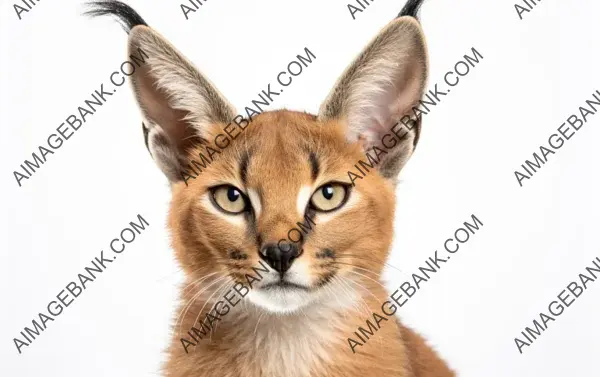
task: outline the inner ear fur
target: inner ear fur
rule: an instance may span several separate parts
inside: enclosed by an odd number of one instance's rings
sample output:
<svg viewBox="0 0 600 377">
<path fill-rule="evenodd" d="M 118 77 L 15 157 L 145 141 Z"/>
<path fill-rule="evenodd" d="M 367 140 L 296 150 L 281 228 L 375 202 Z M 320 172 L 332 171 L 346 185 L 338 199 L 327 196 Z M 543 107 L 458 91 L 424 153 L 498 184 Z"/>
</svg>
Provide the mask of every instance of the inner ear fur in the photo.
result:
<svg viewBox="0 0 600 377">
<path fill-rule="evenodd" d="M 395 178 L 413 153 L 420 134 L 421 119 L 417 119 L 407 122 L 405 117 L 410 117 L 412 107 L 417 104 L 424 94 L 428 72 L 428 59 L 425 38 L 417 20 L 412 17 L 404 16 L 395 19 L 383 28 L 351 64 L 346 69 L 334 86 L 320 108 L 318 117 L 320 121 L 335 120 L 343 122 L 346 127 L 346 137 L 349 142 L 360 142 L 366 152 L 370 148 L 377 147 L 387 152 L 381 158 L 377 167 L 383 176 L 390 179 Z M 383 146 L 381 139 L 387 133 L 392 133 L 391 128 L 395 128 L 398 141 L 395 147 L 389 149 Z M 395 123 L 404 118 L 405 122 L 399 124 L 406 132 L 398 132 L 399 128 Z"/>
<path fill-rule="evenodd" d="M 186 165 L 186 152 L 195 144 L 203 142 L 211 137 L 210 129 L 213 124 L 228 124 L 236 114 L 235 109 L 214 86 L 211 82 L 200 73 L 187 58 L 180 53 L 161 35 L 145 25 L 134 26 L 129 35 L 128 46 L 129 53 L 143 56 L 145 61 L 130 78 L 137 102 L 142 112 L 148 149 L 160 168 L 172 183 L 183 179 L 181 173 Z"/>
</svg>

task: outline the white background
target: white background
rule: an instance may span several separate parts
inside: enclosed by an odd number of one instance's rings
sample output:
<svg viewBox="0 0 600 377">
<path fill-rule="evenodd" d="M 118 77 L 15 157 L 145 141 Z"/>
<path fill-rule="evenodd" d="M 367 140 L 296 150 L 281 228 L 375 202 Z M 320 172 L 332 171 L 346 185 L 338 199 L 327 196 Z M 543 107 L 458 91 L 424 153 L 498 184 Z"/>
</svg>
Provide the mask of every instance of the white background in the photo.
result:
<svg viewBox="0 0 600 377">
<path fill-rule="evenodd" d="M 596 237 L 600 223 L 599 115 L 595 115 L 521 188 L 512 174 L 587 99 L 600 87 L 599 2 L 590 0 L 544 1 L 520 21 L 511 1 L 428 0 L 420 12 L 430 51 L 430 88 L 474 46 L 485 58 L 424 119 L 423 133 L 417 151 L 403 173 L 399 187 L 395 241 L 390 263 L 405 272 L 388 271 L 388 287 L 393 291 L 455 232 L 474 213 L 485 225 L 399 312 L 403 319 L 426 337 L 461 376 L 599 376 L 600 334 L 600 282 L 594 282 L 521 356 L 513 341 L 586 266 L 600 253 Z M 109 83 L 109 76 L 126 58 L 126 33 L 109 17 L 91 20 L 81 16 L 81 1 L 42 1 L 19 21 L 9 0 L 0 2 L 0 233 L 0 376 L 157 376 L 169 338 L 170 325 L 180 274 L 169 249 L 165 221 L 170 192 L 166 180 L 155 166 L 144 146 L 139 114 L 128 85 L 121 88 L 20 188 L 12 174 L 101 83 Z M 402 8 L 402 1 L 377 0 L 353 20 L 344 1 L 210 0 L 186 21 L 177 2 L 132 0 L 128 3 L 195 63 L 240 110 L 307 46 L 317 58 L 270 107 L 315 111 L 342 70 L 363 47 Z M 94 257 L 139 213 L 151 226 L 102 274 L 19 356 L 13 340 Z"/>
</svg>

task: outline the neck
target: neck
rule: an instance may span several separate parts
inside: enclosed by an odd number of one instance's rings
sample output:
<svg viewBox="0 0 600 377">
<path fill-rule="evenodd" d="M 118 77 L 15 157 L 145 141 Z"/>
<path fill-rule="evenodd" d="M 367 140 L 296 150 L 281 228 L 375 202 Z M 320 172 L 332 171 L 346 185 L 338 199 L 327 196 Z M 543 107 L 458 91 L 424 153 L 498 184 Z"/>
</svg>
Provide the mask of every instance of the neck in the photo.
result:
<svg viewBox="0 0 600 377">
<path fill-rule="evenodd" d="M 192 302 L 188 309 L 184 304 L 180 309 L 180 317 L 174 329 L 174 337 L 171 350 L 174 364 L 184 363 L 210 369 L 217 365 L 224 365 L 228 368 L 250 368 L 248 376 L 273 376 L 304 377 L 312 375 L 326 375 L 337 354 L 353 354 L 348 345 L 347 337 L 352 337 L 358 326 L 365 326 L 365 322 L 386 298 L 387 293 L 377 281 L 364 281 L 354 284 L 340 279 L 336 279 L 315 295 L 315 301 L 293 312 L 287 313 L 272 312 L 253 303 L 252 291 L 220 289 L 203 292 L 194 298 L 194 292 L 183 293 L 184 302 Z M 217 303 L 225 301 L 228 305 Z"/>
</svg>

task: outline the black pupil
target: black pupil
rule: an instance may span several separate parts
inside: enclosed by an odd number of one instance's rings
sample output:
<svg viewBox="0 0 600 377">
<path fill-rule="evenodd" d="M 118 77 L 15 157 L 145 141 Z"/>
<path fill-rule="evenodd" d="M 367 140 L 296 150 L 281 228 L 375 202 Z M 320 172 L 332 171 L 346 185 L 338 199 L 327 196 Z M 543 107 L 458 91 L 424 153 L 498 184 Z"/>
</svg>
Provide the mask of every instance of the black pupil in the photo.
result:
<svg viewBox="0 0 600 377">
<path fill-rule="evenodd" d="M 234 188 L 229 188 L 227 192 L 228 201 L 229 200 L 232 202 L 234 202 L 239 199 L 240 195 L 241 196 L 239 192 Z"/>
<path fill-rule="evenodd" d="M 325 199 L 329 200 L 333 198 L 334 194 L 334 190 L 333 186 L 329 185 L 322 187 L 322 193 Z"/>
</svg>

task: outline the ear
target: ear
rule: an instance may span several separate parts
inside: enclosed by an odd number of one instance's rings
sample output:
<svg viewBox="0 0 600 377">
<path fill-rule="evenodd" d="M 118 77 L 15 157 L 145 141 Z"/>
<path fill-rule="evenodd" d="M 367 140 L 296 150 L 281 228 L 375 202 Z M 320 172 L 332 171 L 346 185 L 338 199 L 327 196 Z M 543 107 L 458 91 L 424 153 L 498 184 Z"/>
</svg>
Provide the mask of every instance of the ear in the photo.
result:
<svg viewBox="0 0 600 377">
<path fill-rule="evenodd" d="M 420 131 L 420 118 L 409 121 L 412 107 L 421 99 L 425 89 L 428 67 L 425 39 L 418 21 L 414 17 L 404 16 L 396 19 L 387 25 L 370 43 L 341 76 L 320 108 L 319 117 L 320 121 L 335 120 L 343 122 L 347 128 L 346 136 L 349 142 L 361 141 L 366 153 L 369 148 L 377 147 L 385 151 L 378 164 L 378 169 L 383 176 L 389 179 L 395 178 L 414 151 Z M 382 139 L 387 132 L 398 141 L 394 147 L 388 148 L 382 144 Z M 386 144 L 394 143 L 386 138 Z M 396 124 L 402 118 L 402 123 Z"/>
<path fill-rule="evenodd" d="M 139 25 L 132 28 L 129 34 L 128 48 L 130 56 L 141 56 L 143 61 L 131 78 L 133 89 L 144 118 L 143 124 L 147 147 L 160 168 L 172 183 L 183 179 L 181 173 L 188 164 L 186 152 L 195 144 L 206 141 L 210 137 L 209 130 L 212 125 L 231 122 L 236 113 L 235 109 L 223 96 L 196 68 L 165 39 L 154 30 L 144 25 Z"/>
</svg>

